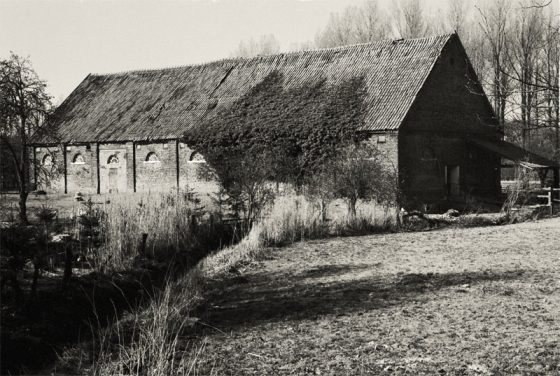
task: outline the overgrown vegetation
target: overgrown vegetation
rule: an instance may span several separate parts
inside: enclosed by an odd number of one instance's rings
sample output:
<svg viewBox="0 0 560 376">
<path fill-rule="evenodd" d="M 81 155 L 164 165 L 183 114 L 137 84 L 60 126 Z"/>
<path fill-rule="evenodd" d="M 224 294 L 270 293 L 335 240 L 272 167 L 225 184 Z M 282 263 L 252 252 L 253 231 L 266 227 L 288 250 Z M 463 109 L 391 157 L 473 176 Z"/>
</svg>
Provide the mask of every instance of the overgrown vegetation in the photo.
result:
<svg viewBox="0 0 560 376">
<path fill-rule="evenodd" d="M 378 231 L 387 231 L 395 228 L 397 210 L 365 202 L 358 203 L 356 216 L 351 217 L 347 215 L 347 210 L 332 206 L 330 212 L 330 221 L 322 221 L 319 207 L 303 195 L 290 194 L 277 197 L 273 204 L 266 207 L 266 215 L 254 224 L 249 232 L 240 243 L 220 251 L 206 258 L 183 278 L 174 283 L 169 283 L 147 308 L 124 318 L 107 331 L 101 331 L 98 353 L 94 354 L 94 374 L 99 375 L 138 373 L 148 375 L 168 374 L 164 370 L 171 372 L 193 373 L 196 368 L 196 351 L 181 342 L 181 334 L 195 323 L 189 316 L 202 300 L 204 289 L 204 283 L 207 279 L 229 270 L 234 270 L 241 265 L 257 259 L 267 247 L 283 245 L 304 239 L 318 238 L 345 233 L 369 233 L 374 229 Z"/>
<path fill-rule="evenodd" d="M 293 88 L 285 87 L 285 79 L 281 73 L 274 71 L 234 103 L 187 133 L 185 137 L 186 142 L 203 155 L 215 171 L 224 187 L 228 189 L 237 183 L 237 171 L 246 166 L 235 167 L 241 162 L 249 162 L 253 159 L 251 167 L 267 168 L 263 173 L 271 180 L 301 185 L 305 177 L 317 172 L 323 164 L 331 158 L 345 142 L 356 140 L 359 136 L 357 131 L 363 123 L 364 109 L 363 101 L 365 86 L 363 78 L 359 77 L 350 78 L 338 85 L 333 86 L 326 83 L 326 79 L 314 81 L 311 85 L 303 85 Z M 263 163 L 256 163 L 258 158 Z"/>
<path fill-rule="evenodd" d="M 2 363 L 2 372 L 16 372 L 21 364 L 41 364 L 63 342 L 75 339 L 92 330 L 86 325 L 89 320 L 102 328 L 126 308 L 130 309 L 147 301 L 151 295 L 157 300 L 160 295 L 153 292 L 158 286 L 164 288 L 163 277 L 173 280 L 192 267 L 209 252 L 231 244 L 238 235 L 235 223 L 224 223 L 219 216 L 204 211 L 192 193 L 188 192 L 132 196 L 108 196 L 108 201 L 96 202 L 92 199 L 85 201 L 72 217 L 58 217 L 59 213 L 46 204 L 36 213 L 40 223 L 26 226 L 16 223 L 1 230 L 2 264 L 2 358 L 12 360 Z M 30 360 L 26 351 L 33 351 L 36 342 L 53 349 L 45 350 L 37 360 Z M 33 323 L 32 328 L 21 337 L 19 326 Z M 50 338 L 43 336 L 54 331 L 58 332 Z M 74 317 L 71 323 L 57 322 Z M 79 275 L 71 276 L 76 267 Z"/>
<path fill-rule="evenodd" d="M 250 229 L 250 224 L 260 217 L 263 209 L 272 202 L 275 186 L 281 184 L 291 186 L 318 201 L 321 208 L 321 221 L 325 220 L 324 208 L 333 198 L 344 198 L 348 203 L 350 217 L 356 215 L 356 201 L 377 199 L 380 203 L 394 204 L 398 196 L 396 173 L 379 150 L 362 142 L 362 135 L 359 130 L 364 120 L 363 96 L 364 92 L 364 83 L 361 77 L 350 78 L 337 85 L 326 85 L 326 79 L 309 86 L 285 87 L 283 74 L 272 72 L 251 90 L 234 104 L 186 134 L 185 141 L 205 158 L 208 164 L 207 174 L 219 182 L 222 189 L 219 202 L 227 206 L 231 214 L 247 223 L 246 230 Z"/>
</svg>

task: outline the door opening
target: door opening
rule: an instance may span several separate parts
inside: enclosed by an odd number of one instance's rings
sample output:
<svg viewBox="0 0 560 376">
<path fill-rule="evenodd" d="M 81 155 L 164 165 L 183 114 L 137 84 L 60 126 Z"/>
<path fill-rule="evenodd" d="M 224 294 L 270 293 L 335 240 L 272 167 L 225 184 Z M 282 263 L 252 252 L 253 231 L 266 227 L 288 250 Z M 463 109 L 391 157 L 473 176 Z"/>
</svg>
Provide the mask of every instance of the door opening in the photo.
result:
<svg viewBox="0 0 560 376">
<path fill-rule="evenodd" d="M 445 167 L 445 173 L 447 193 L 448 197 L 458 197 L 461 191 L 460 182 L 460 166 L 454 165 L 449 165 Z"/>
</svg>

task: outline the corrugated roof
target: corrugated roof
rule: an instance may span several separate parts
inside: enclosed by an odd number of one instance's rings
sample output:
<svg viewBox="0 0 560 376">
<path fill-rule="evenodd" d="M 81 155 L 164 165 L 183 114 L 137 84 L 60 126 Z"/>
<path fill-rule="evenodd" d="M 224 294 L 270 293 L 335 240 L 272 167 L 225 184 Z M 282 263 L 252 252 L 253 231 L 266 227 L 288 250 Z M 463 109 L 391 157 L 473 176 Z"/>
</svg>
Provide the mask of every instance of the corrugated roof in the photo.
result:
<svg viewBox="0 0 560 376">
<path fill-rule="evenodd" d="M 204 64 L 155 70 L 135 71 L 121 73 L 100 75 L 91 74 L 75 89 L 56 111 L 52 121 L 62 142 L 81 142 L 171 139 L 182 136 L 188 129 L 222 108 L 229 106 L 275 70 L 284 76 L 284 88 L 290 88 L 311 84 L 315 81 L 326 80 L 327 84 L 336 84 L 353 77 L 364 77 L 366 86 L 365 103 L 367 107 L 364 130 L 397 130 L 445 45 L 455 34 L 427 38 L 378 42 L 321 50 L 287 53 L 244 59 L 228 59 Z M 43 138 L 34 141 L 38 143 L 48 141 Z"/>
<path fill-rule="evenodd" d="M 559 167 L 558 163 L 534 153 L 528 151 L 514 144 L 501 140 L 471 139 L 470 141 L 474 144 L 486 150 L 499 155 L 506 159 L 523 165 L 530 168 L 536 168 Z"/>
</svg>

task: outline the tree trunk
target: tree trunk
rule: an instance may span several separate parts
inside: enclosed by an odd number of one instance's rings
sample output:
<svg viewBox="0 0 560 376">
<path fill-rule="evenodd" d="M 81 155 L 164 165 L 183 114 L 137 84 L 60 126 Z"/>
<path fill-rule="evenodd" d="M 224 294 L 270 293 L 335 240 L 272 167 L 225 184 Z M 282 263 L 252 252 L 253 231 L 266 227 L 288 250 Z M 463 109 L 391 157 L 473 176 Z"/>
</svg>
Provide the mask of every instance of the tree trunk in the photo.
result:
<svg viewBox="0 0 560 376">
<path fill-rule="evenodd" d="M 28 224 L 27 210 L 26 203 L 28 195 L 28 188 L 27 184 L 29 177 L 29 170 L 28 168 L 29 164 L 28 145 L 27 147 L 26 119 L 22 115 L 22 121 L 20 133 L 21 149 L 21 157 L 19 169 L 20 194 L 19 197 L 19 220 L 21 224 Z"/>
<path fill-rule="evenodd" d="M 26 201 L 28 196 L 28 192 L 25 190 L 21 190 L 19 196 L 19 221 L 20 223 L 25 225 L 29 224 L 27 213 Z"/>
<path fill-rule="evenodd" d="M 72 274 L 73 255 L 72 248 L 69 244 L 66 244 L 66 249 L 65 266 L 63 280 L 63 286 L 65 289 L 68 285 L 70 281 Z"/>
<path fill-rule="evenodd" d="M 321 222 L 325 222 L 327 218 L 326 217 L 326 204 L 325 200 L 321 198 L 319 202 L 320 206 L 320 214 Z"/>
<path fill-rule="evenodd" d="M 348 201 L 348 215 L 351 220 L 354 220 L 356 217 L 356 207 L 357 199 L 355 198 L 350 198 Z"/>
<path fill-rule="evenodd" d="M 34 263 L 34 270 L 31 288 L 31 297 L 34 299 L 36 296 L 38 281 L 40 268 L 39 266 L 39 262 L 37 259 Z"/>
</svg>

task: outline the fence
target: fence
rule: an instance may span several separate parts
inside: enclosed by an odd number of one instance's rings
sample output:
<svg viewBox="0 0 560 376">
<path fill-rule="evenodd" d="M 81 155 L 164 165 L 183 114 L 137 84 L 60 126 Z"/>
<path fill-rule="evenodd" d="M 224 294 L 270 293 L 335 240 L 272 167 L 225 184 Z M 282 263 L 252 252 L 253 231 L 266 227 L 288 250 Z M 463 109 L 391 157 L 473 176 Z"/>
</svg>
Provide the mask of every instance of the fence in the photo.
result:
<svg viewBox="0 0 560 376">
<path fill-rule="evenodd" d="M 549 214 L 552 215 L 554 211 L 554 204 L 556 203 L 560 203 L 560 199 L 556 198 L 554 192 L 560 192 L 560 188 L 548 187 L 550 188 L 544 188 L 538 191 L 543 191 L 548 192 L 545 194 L 537 195 L 538 198 L 544 198 L 548 201 L 547 202 L 546 204 L 541 205 L 549 208 Z"/>
</svg>

